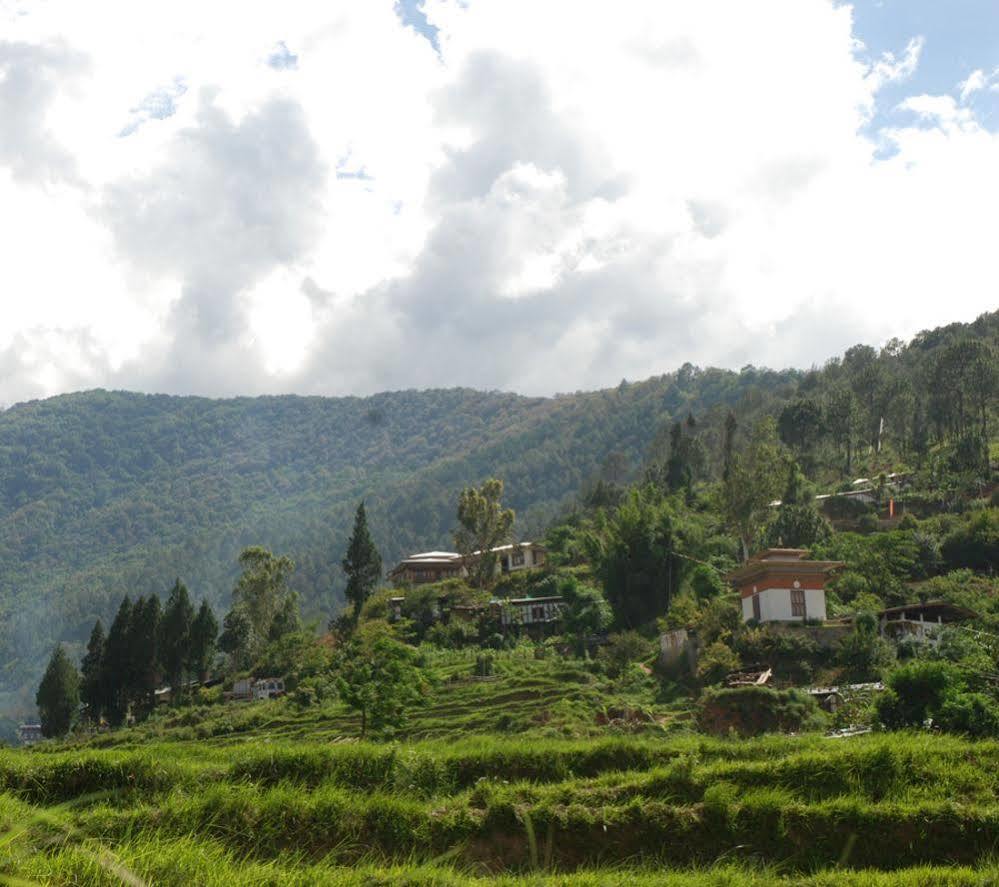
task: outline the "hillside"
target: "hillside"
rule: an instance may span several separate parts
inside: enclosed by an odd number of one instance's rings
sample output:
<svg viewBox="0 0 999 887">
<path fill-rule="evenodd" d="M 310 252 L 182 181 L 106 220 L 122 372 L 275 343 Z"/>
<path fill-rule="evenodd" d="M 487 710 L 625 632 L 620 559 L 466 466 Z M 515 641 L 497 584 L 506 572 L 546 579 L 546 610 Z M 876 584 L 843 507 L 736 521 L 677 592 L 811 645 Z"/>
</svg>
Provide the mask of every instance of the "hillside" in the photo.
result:
<svg viewBox="0 0 999 887">
<path fill-rule="evenodd" d="M 16 406 L 0 416 L 0 656 L 7 689 L 35 679 L 38 660 L 55 640 L 83 641 L 96 618 L 109 619 L 123 594 L 164 593 L 177 575 L 185 579 L 196 597 L 205 596 L 220 610 L 227 606 L 238 553 L 245 544 L 260 544 L 294 557 L 298 567 L 294 581 L 307 611 L 327 618 L 340 604 L 342 580 L 338 566 L 357 500 L 366 499 L 373 530 L 386 564 L 416 548 L 449 545 L 456 499 L 461 487 L 491 474 L 502 475 L 524 539 L 539 531 L 574 495 L 612 449 L 623 453 L 638 466 L 659 425 L 679 409 L 737 402 L 750 382 L 734 374 L 710 372 L 692 392 L 683 392 L 672 376 L 616 390 L 546 399 L 460 390 L 392 393 L 361 399 L 274 397 L 225 401 L 94 391 Z M 795 377 L 789 374 L 766 376 L 773 389 Z"/>
<path fill-rule="evenodd" d="M 239 550 L 252 543 L 292 556 L 298 566 L 293 582 L 307 615 L 326 620 L 341 604 L 343 578 L 338 567 L 357 500 L 366 499 L 372 531 L 386 564 L 415 549 L 448 546 L 460 488 L 492 475 L 505 479 L 507 503 L 515 508 L 520 539 L 539 534 L 597 478 L 631 482 L 662 458 L 670 424 L 694 414 L 703 451 L 700 473 L 705 480 L 719 476 L 724 418 L 732 409 L 742 436 L 756 416 L 819 405 L 830 415 L 845 397 L 848 418 L 842 430 L 830 420 L 803 432 L 796 451 L 812 477 L 832 486 L 852 472 L 889 470 L 924 456 L 932 438 L 971 441 L 980 422 L 987 431 L 995 408 L 995 392 L 982 383 L 981 366 L 994 369 L 999 313 L 922 334 L 908 346 L 895 342 L 880 351 L 860 345 L 819 371 L 702 370 L 686 365 L 675 373 L 602 391 L 538 398 L 463 389 L 385 393 L 366 398 L 270 397 L 225 400 L 93 391 L 18 405 L 0 415 L 0 691 L 32 694 L 45 656 L 57 640 L 77 655 L 96 617 L 108 622 L 123 595 L 165 594 L 176 576 L 185 579 L 195 598 L 207 597 L 221 614 L 228 605 Z M 963 399 L 947 396 L 955 387 L 968 393 Z"/>
</svg>

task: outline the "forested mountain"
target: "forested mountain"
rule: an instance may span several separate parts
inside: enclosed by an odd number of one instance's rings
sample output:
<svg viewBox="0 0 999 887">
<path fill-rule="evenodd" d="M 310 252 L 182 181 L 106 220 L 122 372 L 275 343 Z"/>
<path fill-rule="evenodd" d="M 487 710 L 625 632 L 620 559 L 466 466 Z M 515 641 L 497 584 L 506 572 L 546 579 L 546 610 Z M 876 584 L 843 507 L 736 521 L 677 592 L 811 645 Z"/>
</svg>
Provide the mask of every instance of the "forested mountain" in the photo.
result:
<svg viewBox="0 0 999 887">
<path fill-rule="evenodd" d="M 94 391 L 18 405 L 0 415 L 0 686 L 9 692 L 33 686 L 53 642 L 63 640 L 77 653 L 98 616 L 108 622 L 123 595 L 165 594 L 178 576 L 222 611 L 228 606 L 239 550 L 254 543 L 293 557 L 298 567 L 293 580 L 306 614 L 327 617 L 341 606 L 343 578 L 338 568 L 357 503 L 364 498 L 373 535 L 387 565 L 412 550 L 449 545 L 459 489 L 489 476 L 503 477 L 522 540 L 537 534 L 597 479 L 632 480 L 664 456 L 673 424 L 694 415 L 703 477 L 717 476 L 722 461 L 724 428 L 731 410 L 740 436 L 760 414 L 780 416 L 782 435 L 817 481 L 832 483 L 881 460 L 923 460 L 939 442 L 966 443 L 967 459 L 980 459 L 995 409 L 998 312 L 967 325 L 955 324 L 879 350 L 858 345 L 820 370 L 703 370 L 687 365 L 675 373 L 603 391 L 539 398 L 463 389 L 385 393 L 366 398 L 268 397 L 225 400 Z"/>
</svg>

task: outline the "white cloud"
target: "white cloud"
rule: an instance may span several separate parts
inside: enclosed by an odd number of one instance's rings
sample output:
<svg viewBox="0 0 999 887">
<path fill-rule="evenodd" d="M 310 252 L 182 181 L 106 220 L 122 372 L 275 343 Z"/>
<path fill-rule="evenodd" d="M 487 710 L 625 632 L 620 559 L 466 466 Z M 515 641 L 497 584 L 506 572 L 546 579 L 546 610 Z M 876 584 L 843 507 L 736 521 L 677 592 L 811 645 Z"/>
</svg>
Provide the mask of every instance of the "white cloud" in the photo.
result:
<svg viewBox="0 0 999 887">
<path fill-rule="evenodd" d="M 68 0 L 30 4 L 0 0 L 0 116 L 17 122 L 17 138 L 0 140 L 0 237 L 13 248 L 0 269 L 7 323 L 0 347 L 2 401 L 94 384 L 221 395 L 264 391 L 365 392 L 387 387 L 465 384 L 543 392 L 609 384 L 664 371 L 683 363 L 809 365 L 863 339 L 879 340 L 991 309 L 989 213 L 999 194 L 998 142 L 966 103 L 991 80 L 975 71 L 954 96 L 911 96 L 902 103 L 912 122 L 880 133 L 894 150 L 885 158 L 867 133 L 883 87 L 909 79 L 919 64 L 923 38 L 867 67 L 858 60 L 850 9 L 827 0 L 657 2 L 622 0 L 613 7 L 568 2 L 425 0 L 440 50 L 396 16 L 394 0 L 244 4 L 235 28 L 228 7 L 180 0 L 167 8 L 109 0 L 100 15 Z"/>
</svg>

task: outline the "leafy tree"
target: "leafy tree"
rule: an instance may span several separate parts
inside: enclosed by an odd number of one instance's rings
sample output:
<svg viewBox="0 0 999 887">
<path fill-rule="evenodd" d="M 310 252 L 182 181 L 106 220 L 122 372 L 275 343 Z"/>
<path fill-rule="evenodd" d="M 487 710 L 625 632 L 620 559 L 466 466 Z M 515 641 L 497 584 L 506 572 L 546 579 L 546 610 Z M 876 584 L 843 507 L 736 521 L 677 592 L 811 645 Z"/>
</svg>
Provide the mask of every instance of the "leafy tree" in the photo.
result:
<svg viewBox="0 0 999 887">
<path fill-rule="evenodd" d="M 827 427 L 835 441 L 845 453 L 845 469 L 848 474 L 852 471 L 854 441 L 859 421 L 859 410 L 855 396 L 851 388 L 846 385 L 838 385 L 829 392 L 825 404 L 824 411 Z"/>
<path fill-rule="evenodd" d="M 188 666 L 191 671 L 196 675 L 198 680 L 204 682 L 207 678 L 208 672 L 214 652 L 219 629 L 218 622 L 207 600 L 203 600 L 191 627 Z"/>
<path fill-rule="evenodd" d="M 687 562 L 680 558 L 677 551 L 679 541 L 674 528 L 674 514 L 669 504 L 648 487 L 644 490 L 633 490 L 624 503 L 610 515 L 602 514 L 587 537 L 587 549 L 595 574 L 600 580 L 614 612 L 616 625 L 623 627 L 639 627 L 665 614 L 675 591 L 681 581 Z"/>
<path fill-rule="evenodd" d="M 687 581 L 687 585 L 698 603 L 703 604 L 726 593 L 728 588 L 716 569 L 708 564 L 696 564 L 691 570 Z"/>
<path fill-rule="evenodd" d="M 722 453 L 723 466 L 722 473 L 722 481 L 727 484 L 729 480 L 734 456 L 735 437 L 738 427 L 738 423 L 735 414 L 730 409 L 726 415 L 724 426 Z"/>
<path fill-rule="evenodd" d="M 104 659 L 106 640 L 102 622 L 98 619 L 93 627 L 87 647 L 87 651 L 81 663 L 80 697 L 85 706 L 86 717 L 94 724 L 99 723 L 107 705 L 107 691 Z"/>
<path fill-rule="evenodd" d="M 789 467 L 789 478 L 785 493 L 774 520 L 770 523 L 765 532 L 765 542 L 766 546 L 800 548 L 810 548 L 816 544 L 828 540 L 832 534 L 832 528 L 828 521 L 817 512 L 811 492 L 806 492 L 803 478 L 796 463 L 791 463 Z"/>
<path fill-rule="evenodd" d="M 455 546 L 464 559 L 473 585 L 484 588 L 494 580 L 497 566 L 497 554 L 491 550 L 510 541 L 515 515 L 512 509 L 502 507 L 503 481 L 492 477 L 478 489 L 472 487 L 464 488 L 460 495 L 457 512 L 459 527 L 454 533 Z"/>
<path fill-rule="evenodd" d="M 277 640 L 288 634 L 300 632 L 302 627 L 297 593 L 291 592 L 284 599 L 276 613 L 269 629 L 268 636 L 269 641 Z"/>
<path fill-rule="evenodd" d="M 581 655 L 585 652 L 586 639 L 604 632 L 613 622 L 613 612 L 600 589 L 580 582 L 576 576 L 570 574 L 553 582 L 554 588 L 550 591 L 561 596 L 565 602 L 565 610 L 563 614 L 563 633 L 574 640 Z M 538 591 L 548 591 L 542 588 Z"/>
<path fill-rule="evenodd" d="M 105 647 L 105 685 L 107 693 L 106 712 L 109 722 L 115 726 L 124 723 L 129 710 L 131 678 L 130 631 L 133 607 L 129 597 L 125 596 L 110 627 Z"/>
<path fill-rule="evenodd" d="M 72 726 L 79 708 L 79 675 L 60 644 L 54 650 L 36 695 L 36 702 L 39 712 L 42 734 L 46 737 L 64 736 Z"/>
<path fill-rule="evenodd" d="M 412 648 L 393 639 L 386 630 L 370 629 L 356 634 L 337 657 L 335 669 L 337 691 L 340 698 L 349 708 L 358 712 L 361 719 L 361 738 L 365 737 L 369 731 L 380 736 L 391 734 L 403 724 L 408 709 L 419 702 L 426 693 L 427 685 L 421 671 L 417 666 L 415 653 Z"/>
<path fill-rule="evenodd" d="M 194 618 L 194 612 L 186 586 L 177 578 L 169 595 L 160 624 L 160 657 L 166 677 L 173 691 L 173 698 L 177 699 L 181 693 L 190 658 L 191 642 L 191 631 Z"/>
<path fill-rule="evenodd" d="M 369 532 L 364 504 L 362 500 L 357 509 L 353 529 L 345 555 L 342 561 L 342 567 L 347 577 L 347 584 L 345 592 L 346 599 L 353 609 L 353 616 L 355 623 L 365 602 L 369 597 L 382 577 L 382 560 Z"/>
<path fill-rule="evenodd" d="M 780 412 L 777 424 L 778 433 L 782 442 L 794 451 L 806 465 L 811 463 L 812 450 L 818 442 L 824 431 L 824 418 L 821 404 L 811 398 L 798 398 L 785 406 Z"/>
<path fill-rule="evenodd" d="M 760 421 L 755 427 L 747 447 L 734 458 L 728 481 L 722 487 L 722 505 L 727 522 L 738 535 L 742 549 L 743 560 L 748 560 L 751 549 L 768 514 L 770 503 L 778 496 L 785 460 L 776 440 L 774 420 L 768 418 Z"/>
<path fill-rule="evenodd" d="M 243 609 L 234 607 L 226 615 L 223 620 L 222 631 L 218 639 L 218 646 L 224 652 L 229 654 L 236 668 L 244 668 L 248 666 L 250 661 L 250 650 L 255 647 L 253 626 L 247 613 Z"/>
<path fill-rule="evenodd" d="M 271 629 L 279 613 L 285 608 L 292 593 L 288 586 L 288 580 L 295 568 L 293 561 L 285 556 L 276 556 L 263 547 L 253 546 L 244 549 L 240 555 L 239 562 L 242 572 L 233 590 L 233 610 L 239 610 L 244 614 L 252 631 L 241 631 L 239 636 L 244 647 L 241 651 L 252 657 L 271 636 Z M 229 644 L 237 635 L 227 634 L 228 625 L 224 624 L 223 631 Z"/>
</svg>

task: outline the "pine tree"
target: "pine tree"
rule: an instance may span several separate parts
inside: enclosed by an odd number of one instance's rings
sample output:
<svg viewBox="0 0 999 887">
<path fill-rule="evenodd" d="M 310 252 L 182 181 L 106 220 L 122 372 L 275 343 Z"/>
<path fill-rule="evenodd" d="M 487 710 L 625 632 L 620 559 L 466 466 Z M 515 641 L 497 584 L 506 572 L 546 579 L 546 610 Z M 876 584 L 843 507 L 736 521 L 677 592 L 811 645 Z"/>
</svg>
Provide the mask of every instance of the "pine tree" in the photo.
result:
<svg viewBox="0 0 999 887">
<path fill-rule="evenodd" d="M 142 720 L 151 712 L 155 704 L 155 691 L 160 682 L 159 641 L 159 626 L 161 618 L 161 607 L 159 599 L 155 594 L 146 598 L 139 598 L 132 612 L 128 643 L 129 653 L 130 697 L 134 705 L 136 717 Z"/>
<path fill-rule="evenodd" d="M 191 627 L 190 636 L 189 656 L 187 665 L 189 670 L 195 674 L 199 681 L 205 681 L 215 648 L 219 629 L 217 620 L 208 602 L 204 599 Z"/>
<path fill-rule="evenodd" d="M 345 595 L 348 602 L 352 605 L 354 621 L 358 619 L 361 609 L 379 581 L 382 573 L 382 560 L 368 529 L 365 507 L 362 501 L 357 508 L 353 530 L 342 563 L 342 567 L 348 579 Z"/>
<path fill-rule="evenodd" d="M 173 699 L 176 700 L 180 695 L 190 657 L 191 635 L 194 613 L 186 586 L 177 578 L 169 595 L 159 627 L 159 647 L 160 659 L 166 678 L 172 689 Z"/>
<path fill-rule="evenodd" d="M 106 715 L 110 723 L 116 726 L 124 723 L 128 713 L 130 699 L 129 688 L 129 671 L 130 667 L 129 646 L 130 625 L 133 607 L 130 599 L 127 595 L 122 601 L 108 634 L 105 649 L 103 676 L 106 695 Z"/>
<path fill-rule="evenodd" d="M 47 737 L 63 736 L 68 733 L 77 715 L 80 701 L 79 692 L 79 676 L 75 667 L 69 660 L 60 644 L 54 650 L 36 695 L 36 704 L 39 710 L 40 722 L 43 735 Z"/>
<path fill-rule="evenodd" d="M 99 724 L 107 706 L 107 699 L 104 664 L 106 640 L 102 622 L 98 619 L 93 628 L 88 644 L 86 653 L 81 663 L 80 697 L 86 708 L 86 716 L 93 724 Z"/>
</svg>

